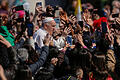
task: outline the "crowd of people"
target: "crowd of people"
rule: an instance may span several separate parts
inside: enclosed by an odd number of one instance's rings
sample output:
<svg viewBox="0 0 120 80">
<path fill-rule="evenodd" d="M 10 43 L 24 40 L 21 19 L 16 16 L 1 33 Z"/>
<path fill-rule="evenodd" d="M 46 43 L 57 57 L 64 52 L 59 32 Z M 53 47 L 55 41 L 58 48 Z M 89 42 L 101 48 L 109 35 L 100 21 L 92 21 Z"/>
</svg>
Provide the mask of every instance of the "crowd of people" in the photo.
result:
<svg viewBox="0 0 120 80">
<path fill-rule="evenodd" d="M 103 9 L 97 9 L 90 3 L 82 3 L 81 21 L 79 21 L 77 16 L 75 15 L 75 11 L 77 3 L 77 0 L 73 0 L 71 5 L 63 9 L 59 6 L 55 6 L 47 5 L 45 9 L 43 9 L 40 3 L 37 3 L 35 9 L 35 14 L 29 12 L 29 10 L 26 10 L 23 5 L 15 6 L 9 9 L 7 0 L 2 0 L 0 4 L 0 80 L 120 80 L 120 75 L 119 77 L 120 71 L 120 1 L 116 0 L 113 1 L 111 7 L 109 4 L 105 4 Z M 24 4 L 28 4 L 25 1 Z"/>
</svg>

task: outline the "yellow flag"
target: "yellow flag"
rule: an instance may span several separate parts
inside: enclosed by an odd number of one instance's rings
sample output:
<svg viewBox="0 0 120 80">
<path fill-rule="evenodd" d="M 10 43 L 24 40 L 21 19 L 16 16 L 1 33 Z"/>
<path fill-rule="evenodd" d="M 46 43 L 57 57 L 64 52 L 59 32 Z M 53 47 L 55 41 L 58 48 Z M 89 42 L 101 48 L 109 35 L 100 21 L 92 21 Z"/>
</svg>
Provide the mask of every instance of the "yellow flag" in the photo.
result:
<svg viewBox="0 0 120 80">
<path fill-rule="evenodd" d="M 82 9 L 81 0 L 77 0 L 77 4 L 75 10 L 75 14 L 76 16 L 78 21 L 79 21 L 83 20 L 81 18 L 81 13 Z"/>
</svg>

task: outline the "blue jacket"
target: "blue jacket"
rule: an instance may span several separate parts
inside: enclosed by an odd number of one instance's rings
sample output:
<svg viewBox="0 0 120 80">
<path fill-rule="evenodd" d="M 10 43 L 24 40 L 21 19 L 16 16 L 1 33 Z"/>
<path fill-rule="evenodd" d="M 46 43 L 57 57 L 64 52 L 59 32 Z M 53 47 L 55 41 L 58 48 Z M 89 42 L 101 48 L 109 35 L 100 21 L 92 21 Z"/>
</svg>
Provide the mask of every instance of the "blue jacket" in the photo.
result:
<svg viewBox="0 0 120 80">
<path fill-rule="evenodd" d="M 39 54 L 41 54 L 38 60 L 38 61 L 33 64 L 29 65 L 31 71 L 33 75 L 35 74 L 40 67 L 42 67 L 46 60 L 49 53 L 49 47 L 47 46 L 43 46 L 45 47 L 42 47 L 41 53 Z"/>
</svg>

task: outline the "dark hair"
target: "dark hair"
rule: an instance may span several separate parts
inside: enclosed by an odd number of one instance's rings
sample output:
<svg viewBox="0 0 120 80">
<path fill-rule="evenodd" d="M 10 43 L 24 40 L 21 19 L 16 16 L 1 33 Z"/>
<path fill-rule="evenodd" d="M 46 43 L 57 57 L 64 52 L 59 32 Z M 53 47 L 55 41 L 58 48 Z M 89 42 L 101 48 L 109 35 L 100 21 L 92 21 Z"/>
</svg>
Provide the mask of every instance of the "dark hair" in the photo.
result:
<svg viewBox="0 0 120 80">
<path fill-rule="evenodd" d="M 59 53 L 58 48 L 57 47 L 49 46 L 49 53 L 47 58 L 44 64 L 44 67 L 49 67 L 50 63 L 52 58 L 57 58 L 57 57 Z"/>
<path fill-rule="evenodd" d="M 105 54 L 104 54 L 101 52 L 96 52 L 96 54 L 94 54 L 93 59 L 94 68 L 94 72 L 93 72 L 95 77 L 96 77 L 97 80 L 98 78 L 101 79 L 105 79 L 108 75 L 107 68 L 106 70 L 105 58 Z"/>
<path fill-rule="evenodd" d="M 98 39 L 96 43 L 96 46 L 97 50 L 102 52 L 106 53 L 109 47 L 109 41 L 103 38 L 99 39 Z"/>
<path fill-rule="evenodd" d="M 37 74 L 35 75 L 34 79 L 37 80 L 53 80 L 54 77 L 53 76 L 52 72 L 51 72 L 44 68 L 44 69 L 39 70 Z"/>
<path fill-rule="evenodd" d="M 48 60 L 50 60 L 55 57 L 56 59 L 57 55 L 58 57 L 59 51 L 57 47 L 53 47 L 51 46 L 50 45 L 49 50 Z"/>
<path fill-rule="evenodd" d="M 19 66 L 17 72 L 16 70 L 16 75 L 14 80 L 32 80 L 32 74 L 29 68 L 27 67 L 29 66 L 23 65 L 21 66 Z"/>
<path fill-rule="evenodd" d="M 73 52 L 68 55 L 70 62 L 71 67 L 72 65 L 72 69 L 76 68 L 78 66 L 85 70 L 88 70 L 88 72 L 91 68 L 92 55 L 91 54 L 88 50 L 84 49 L 79 49 L 81 50 L 77 49 L 75 49 L 72 51 Z"/>
<path fill-rule="evenodd" d="M 101 71 L 105 70 L 106 69 L 105 62 L 105 55 L 101 52 L 96 52 L 93 57 L 93 61 L 94 65 L 96 65 L 97 68 Z"/>
<path fill-rule="evenodd" d="M 7 11 L 8 11 L 8 6 L 9 4 L 6 0 L 6 6 L 1 6 L 1 8 Z M 0 0 L 0 5 L 1 5 L 4 0 L 2 0 L 1 2 Z"/>
</svg>

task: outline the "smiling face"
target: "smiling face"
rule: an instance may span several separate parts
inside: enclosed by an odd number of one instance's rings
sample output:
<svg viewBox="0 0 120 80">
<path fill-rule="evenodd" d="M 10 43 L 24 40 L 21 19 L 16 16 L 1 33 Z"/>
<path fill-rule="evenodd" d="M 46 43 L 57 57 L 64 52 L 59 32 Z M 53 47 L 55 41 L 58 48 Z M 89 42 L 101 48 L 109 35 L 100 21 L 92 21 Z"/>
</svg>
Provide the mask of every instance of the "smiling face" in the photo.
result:
<svg viewBox="0 0 120 80">
<path fill-rule="evenodd" d="M 53 21 L 55 20 L 51 21 L 47 23 L 46 22 L 44 27 L 47 32 L 51 35 L 52 35 L 56 25 L 55 21 Z"/>
</svg>

